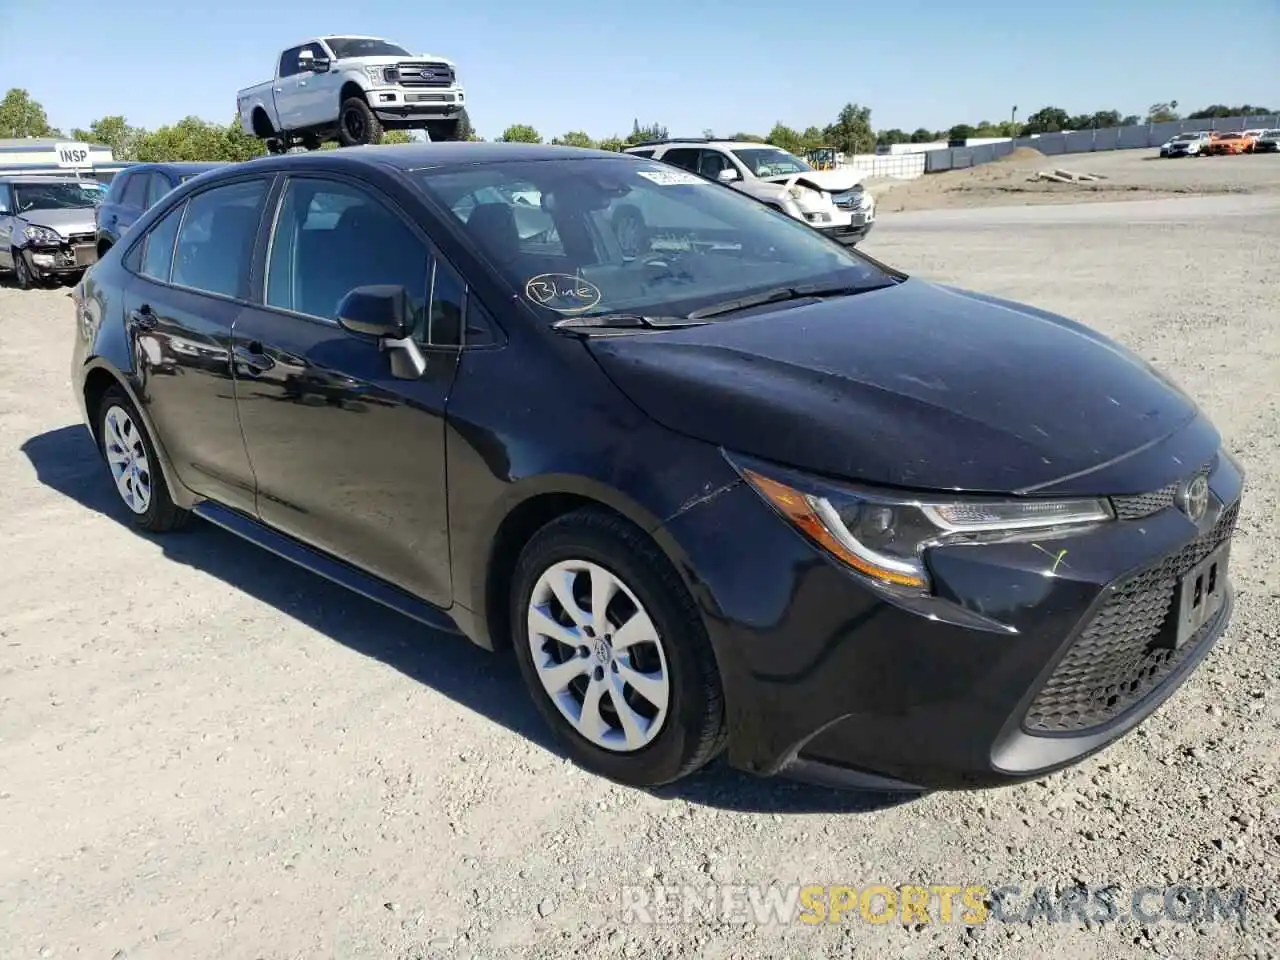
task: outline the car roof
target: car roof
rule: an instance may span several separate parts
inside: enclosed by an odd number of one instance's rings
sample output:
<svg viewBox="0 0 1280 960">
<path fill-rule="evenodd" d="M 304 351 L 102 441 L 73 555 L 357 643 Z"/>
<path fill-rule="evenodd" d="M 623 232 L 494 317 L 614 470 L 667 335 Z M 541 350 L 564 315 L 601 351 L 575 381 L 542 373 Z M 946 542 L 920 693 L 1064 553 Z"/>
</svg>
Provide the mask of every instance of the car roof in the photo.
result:
<svg viewBox="0 0 1280 960">
<path fill-rule="evenodd" d="M 566 146 L 522 143 L 454 141 L 450 142 L 360 146 L 292 154 L 262 156 L 246 163 L 273 169 L 281 168 L 319 166 L 382 166 L 407 171 L 446 166 L 529 161 L 546 161 L 580 159 L 621 159 L 624 155 L 616 152 Z M 627 162 L 635 162 L 635 158 L 627 157 Z M 232 164 L 228 167 L 239 167 L 243 164 Z"/>
<path fill-rule="evenodd" d="M 633 151 L 639 149 L 655 149 L 661 147 L 710 147 L 783 149 L 772 144 L 755 141 L 741 141 L 724 139 L 677 138 L 669 140 L 650 141 L 627 147 L 625 151 Z"/>
<path fill-rule="evenodd" d="M 135 164 L 121 171 L 121 173 L 129 173 L 153 170 L 162 170 L 181 173 L 190 172 L 200 172 L 229 165 L 227 161 L 161 161 Z"/>
<path fill-rule="evenodd" d="M 0 182 L 11 183 L 21 183 L 25 184 L 32 183 L 92 183 L 102 186 L 106 186 L 92 178 L 77 178 L 72 175 L 66 174 L 19 173 L 13 174 L 6 174 L 0 173 Z"/>
</svg>

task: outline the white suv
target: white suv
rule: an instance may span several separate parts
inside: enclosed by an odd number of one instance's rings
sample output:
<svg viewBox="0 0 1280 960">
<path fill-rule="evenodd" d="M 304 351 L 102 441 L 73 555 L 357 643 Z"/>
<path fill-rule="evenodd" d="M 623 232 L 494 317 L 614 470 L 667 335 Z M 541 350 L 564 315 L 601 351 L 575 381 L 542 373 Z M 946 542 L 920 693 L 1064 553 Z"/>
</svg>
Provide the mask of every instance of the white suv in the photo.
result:
<svg viewBox="0 0 1280 960">
<path fill-rule="evenodd" d="M 803 160 L 775 146 L 751 141 L 727 141 L 690 138 L 646 142 L 627 148 L 624 152 L 670 164 L 741 191 L 807 224 L 844 244 L 852 246 L 865 237 L 875 220 L 874 199 L 863 189 L 861 175 L 848 169 L 816 170 Z"/>
</svg>

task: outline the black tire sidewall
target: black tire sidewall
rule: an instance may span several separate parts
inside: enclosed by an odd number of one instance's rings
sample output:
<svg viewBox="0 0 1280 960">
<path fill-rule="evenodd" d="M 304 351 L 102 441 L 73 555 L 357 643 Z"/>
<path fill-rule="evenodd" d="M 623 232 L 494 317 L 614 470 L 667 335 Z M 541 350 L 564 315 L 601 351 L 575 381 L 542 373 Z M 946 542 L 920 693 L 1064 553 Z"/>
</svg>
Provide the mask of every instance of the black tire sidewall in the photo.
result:
<svg viewBox="0 0 1280 960">
<path fill-rule="evenodd" d="M 655 547 L 637 554 L 631 545 L 589 521 L 565 523 L 563 518 L 536 534 L 521 554 L 512 583 L 511 609 L 512 641 L 520 670 L 537 708 L 576 762 L 610 779 L 633 786 L 657 786 L 682 777 L 702 742 L 707 706 L 704 692 L 707 681 L 692 644 L 710 644 L 690 598 L 673 594 L 673 587 L 683 590 L 673 569 L 669 573 L 676 583 L 654 571 L 667 560 Z M 584 738 L 561 714 L 543 688 L 532 660 L 527 623 L 527 607 L 536 581 L 548 567 L 566 560 L 588 561 L 605 568 L 626 584 L 648 613 L 660 638 L 669 676 L 670 701 L 662 730 L 652 742 L 634 753 L 617 753 L 600 748 Z"/>
<path fill-rule="evenodd" d="M 25 253 L 21 250 L 13 250 L 12 255 L 14 266 L 15 282 L 19 289 L 26 290 L 32 286 L 35 279 L 30 267 L 25 260 Z"/>
<path fill-rule="evenodd" d="M 99 449 L 119 503 L 135 525 L 145 528 L 157 526 L 161 517 L 162 499 L 169 496 L 159 464 L 158 456 L 149 434 L 136 408 L 125 392 L 117 386 L 107 390 L 100 402 L 96 416 Z M 115 484 L 106 454 L 107 437 L 105 420 L 108 410 L 117 406 L 126 412 L 139 432 L 148 461 L 152 493 L 146 512 L 140 514 L 135 512 L 123 501 Z"/>
<path fill-rule="evenodd" d="M 362 99 L 355 97 L 351 97 L 342 103 L 339 116 L 339 140 L 345 146 L 353 146 L 377 144 L 381 139 L 381 130 L 377 119 L 368 103 Z M 360 113 L 365 129 L 364 139 L 355 139 L 349 133 L 347 127 L 347 115 L 355 110 Z"/>
</svg>

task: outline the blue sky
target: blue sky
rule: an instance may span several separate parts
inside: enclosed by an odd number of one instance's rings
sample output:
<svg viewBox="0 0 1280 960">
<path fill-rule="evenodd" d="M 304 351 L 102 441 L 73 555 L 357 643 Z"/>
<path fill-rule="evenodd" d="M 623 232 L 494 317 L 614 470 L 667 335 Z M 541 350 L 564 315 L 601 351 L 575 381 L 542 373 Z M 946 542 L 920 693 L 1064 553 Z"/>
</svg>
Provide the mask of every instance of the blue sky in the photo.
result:
<svg viewBox="0 0 1280 960">
<path fill-rule="evenodd" d="M 633 118 L 666 124 L 673 135 L 767 131 L 779 119 L 795 127 L 827 124 L 850 99 L 871 107 L 873 127 L 946 128 L 955 123 L 1005 119 L 1017 104 L 1020 118 L 1049 103 L 1074 113 L 1105 109 L 1141 114 L 1152 102 L 1176 99 L 1184 112 L 1213 103 L 1259 102 L 1280 110 L 1280 76 L 1274 52 L 1280 39 L 1280 0 L 1076 0 L 1070 3 L 933 0 L 767 4 L 754 0 L 652 0 L 615 4 L 576 0 L 501 0 L 449 2 L 386 0 L 360 15 L 351 0 L 117 0 L 109 5 L 53 13 L 44 2 L 0 0 L 0 91 L 19 85 L 44 104 L 53 124 L 67 130 L 103 115 L 122 113 L 133 123 L 152 127 L 193 114 L 223 123 L 234 117 L 236 89 L 270 77 L 278 50 L 314 35 L 348 32 L 386 36 L 414 50 L 445 55 L 458 62 L 478 133 L 492 139 L 512 122 L 532 123 L 546 138 L 577 128 L 598 137 L 629 132 Z"/>
</svg>

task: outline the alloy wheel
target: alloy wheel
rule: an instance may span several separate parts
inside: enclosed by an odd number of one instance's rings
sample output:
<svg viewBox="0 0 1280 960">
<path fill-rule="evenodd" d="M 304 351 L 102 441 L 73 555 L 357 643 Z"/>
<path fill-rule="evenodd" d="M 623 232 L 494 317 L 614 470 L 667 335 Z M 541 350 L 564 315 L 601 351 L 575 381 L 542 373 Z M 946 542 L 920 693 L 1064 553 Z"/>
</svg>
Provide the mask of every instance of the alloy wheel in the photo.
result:
<svg viewBox="0 0 1280 960">
<path fill-rule="evenodd" d="M 664 646 L 650 616 L 631 589 L 615 574 L 598 564 L 580 559 L 556 563 L 544 571 L 534 585 L 527 609 L 528 636 L 534 669 L 547 695 L 567 722 L 592 745 L 616 753 L 632 753 L 647 746 L 661 733 L 671 699 L 671 684 Z"/>
<path fill-rule="evenodd" d="M 128 412 L 118 405 L 112 405 L 106 411 L 103 421 L 105 455 L 121 499 L 136 514 L 145 514 L 152 501 L 152 480 L 151 469 L 141 432 Z"/>
</svg>

